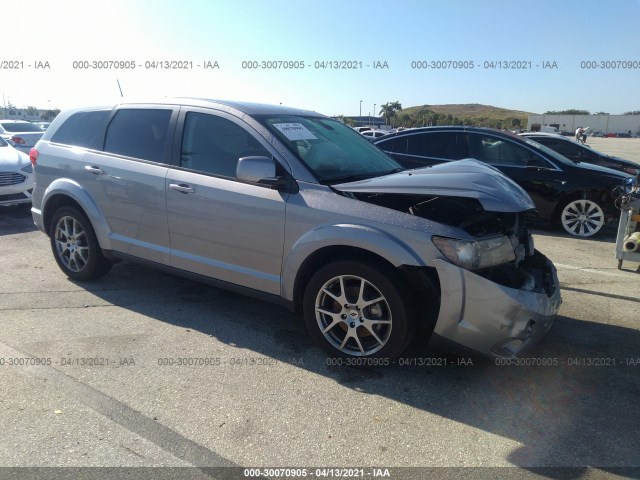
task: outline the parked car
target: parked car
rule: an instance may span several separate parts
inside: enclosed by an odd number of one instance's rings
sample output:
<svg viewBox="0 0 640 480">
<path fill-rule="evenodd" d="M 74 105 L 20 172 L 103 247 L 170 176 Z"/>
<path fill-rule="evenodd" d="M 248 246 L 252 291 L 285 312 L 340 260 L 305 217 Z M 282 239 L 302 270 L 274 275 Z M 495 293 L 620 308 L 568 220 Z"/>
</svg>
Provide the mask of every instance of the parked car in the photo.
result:
<svg viewBox="0 0 640 480">
<path fill-rule="evenodd" d="M 519 135 L 535 141 L 574 161 L 583 162 L 598 165 L 616 170 L 633 175 L 640 173 L 640 165 L 634 162 L 605 154 L 593 149 L 589 146 L 557 135 L 536 133 L 524 133 Z"/>
<path fill-rule="evenodd" d="M 619 135 L 616 133 L 606 133 L 605 135 L 604 133 L 604 138 L 615 138 Z"/>
<path fill-rule="evenodd" d="M 25 154 L 17 150 L 4 139 L 0 137 L 0 205 L 29 204 L 31 200 L 33 185 L 33 169 L 29 157 Z"/>
<path fill-rule="evenodd" d="M 97 107 L 65 111 L 58 116 L 30 154 L 36 177 L 32 213 L 36 225 L 49 236 L 53 256 L 64 273 L 73 280 L 88 281 L 106 273 L 114 260 L 123 259 L 146 263 L 175 273 L 272 300 L 302 312 L 310 335 L 332 355 L 354 360 L 354 365 L 378 365 L 401 353 L 419 328 L 487 355 L 507 358 L 524 353 L 549 330 L 561 301 L 556 271 L 551 262 L 535 249 L 522 217 L 535 206 L 524 190 L 496 170 L 473 159 L 405 172 L 395 161 L 348 126 L 316 113 L 283 107 L 185 98 L 140 104 L 124 103 L 111 108 Z"/>
<path fill-rule="evenodd" d="M 15 148 L 27 154 L 31 149 L 43 135 L 43 130 L 39 127 L 31 122 L 18 120 L 0 120 L 0 137 L 2 137 L 6 140 L 8 139 L 14 142 Z"/>
<path fill-rule="evenodd" d="M 376 139 L 380 138 L 388 134 L 388 132 L 387 131 L 379 130 L 367 130 L 360 133 L 367 139 L 372 141 Z"/>
<path fill-rule="evenodd" d="M 51 123 L 52 122 L 39 121 L 37 122 L 32 122 L 36 125 L 42 130 L 46 130 Z"/>
<path fill-rule="evenodd" d="M 454 126 L 450 127 L 428 127 L 390 135 L 376 141 L 377 146 L 392 156 L 406 168 L 414 168 L 467 158 L 474 158 L 490 164 L 518 183 L 531 197 L 535 203 L 539 221 L 557 223 L 570 235 L 585 237 L 598 233 L 606 223 L 618 220 L 619 214 L 613 203 L 612 190 L 621 184 L 628 175 L 609 169 L 585 163 L 572 161 L 540 144 L 517 135 L 487 128 Z"/>
<path fill-rule="evenodd" d="M 372 128 L 367 126 L 361 126 L 359 127 L 353 127 L 353 129 L 359 133 L 363 133 L 363 132 L 372 130 Z"/>
</svg>

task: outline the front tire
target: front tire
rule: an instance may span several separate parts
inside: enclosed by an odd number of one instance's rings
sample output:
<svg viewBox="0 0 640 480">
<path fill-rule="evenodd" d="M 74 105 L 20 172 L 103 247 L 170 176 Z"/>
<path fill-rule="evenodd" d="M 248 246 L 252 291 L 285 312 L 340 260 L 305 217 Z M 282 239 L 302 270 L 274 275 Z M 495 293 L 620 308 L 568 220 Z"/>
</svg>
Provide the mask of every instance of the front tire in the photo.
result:
<svg viewBox="0 0 640 480">
<path fill-rule="evenodd" d="M 109 271 L 111 264 L 103 255 L 91 224 L 87 217 L 74 207 L 62 207 L 55 212 L 51 221 L 49 234 L 52 251 L 55 259 L 61 269 L 70 279 L 78 281 L 88 281 L 102 276 Z"/>
<path fill-rule="evenodd" d="M 337 261 L 321 268 L 314 274 L 306 287 L 303 300 L 304 318 L 310 336 L 331 355 L 343 358 L 394 358 L 401 353 L 412 339 L 415 330 L 411 312 L 412 308 L 404 289 L 402 279 L 390 268 L 375 268 L 356 261 Z"/>
<path fill-rule="evenodd" d="M 589 237 L 598 233 L 603 227 L 605 223 L 605 216 L 601 207 L 595 201 L 586 199 L 577 199 L 567 202 L 560 212 L 559 222 L 565 232 L 573 236 L 582 237 Z"/>
</svg>

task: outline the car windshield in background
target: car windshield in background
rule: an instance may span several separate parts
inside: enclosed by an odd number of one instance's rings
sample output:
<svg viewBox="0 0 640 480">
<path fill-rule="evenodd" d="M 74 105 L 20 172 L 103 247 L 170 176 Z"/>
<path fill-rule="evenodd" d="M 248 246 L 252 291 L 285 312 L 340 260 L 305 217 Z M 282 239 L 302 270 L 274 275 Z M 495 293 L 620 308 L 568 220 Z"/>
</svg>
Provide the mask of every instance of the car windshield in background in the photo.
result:
<svg viewBox="0 0 640 480">
<path fill-rule="evenodd" d="M 357 132 L 337 121 L 324 118 L 286 115 L 276 117 L 266 116 L 257 118 L 275 135 L 311 170 L 321 183 L 329 184 L 353 181 L 385 175 L 403 170 L 398 163 L 372 144 Z"/>
<path fill-rule="evenodd" d="M 4 122 L 0 123 L 6 132 L 35 132 L 42 133 L 42 129 L 36 125 L 32 123 L 24 122 Z"/>
</svg>

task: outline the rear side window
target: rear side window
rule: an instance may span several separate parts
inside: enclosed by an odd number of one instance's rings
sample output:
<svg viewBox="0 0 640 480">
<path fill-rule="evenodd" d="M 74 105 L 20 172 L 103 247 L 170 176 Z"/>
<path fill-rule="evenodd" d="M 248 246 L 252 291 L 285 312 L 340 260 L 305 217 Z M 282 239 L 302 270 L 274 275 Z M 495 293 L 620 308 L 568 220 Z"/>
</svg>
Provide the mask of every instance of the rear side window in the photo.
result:
<svg viewBox="0 0 640 480">
<path fill-rule="evenodd" d="M 167 136 L 172 110 L 166 109 L 119 109 L 108 127 L 105 140 L 104 151 L 112 153 L 157 162 L 163 162 Z"/>
<path fill-rule="evenodd" d="M 408 149 L 407 153 L 411 155 L 450 160 L 459 160 L 468 157 L 466 144 L 464 141 L 464 135 L 454 132 L 432 132 L 428 133 L 417 134 L 408 136 Z"/>
<path fill-rule="evenodd" d="M 100 149 L 105 127 L 109 116 L 111 112 L 109 109 L 102 111 L 97 111 L 79 112 L 72 115 L 63 123 L 51 138 L 51 143 L 56 143 L 94 149 Z"/>
<path fill-rule="evenodd" d="M 402 154 L 407 154 L 407 136 L 392 138 L 381 142 L 376 144 L 379 148 L 386 152 Z"/>
</svg>

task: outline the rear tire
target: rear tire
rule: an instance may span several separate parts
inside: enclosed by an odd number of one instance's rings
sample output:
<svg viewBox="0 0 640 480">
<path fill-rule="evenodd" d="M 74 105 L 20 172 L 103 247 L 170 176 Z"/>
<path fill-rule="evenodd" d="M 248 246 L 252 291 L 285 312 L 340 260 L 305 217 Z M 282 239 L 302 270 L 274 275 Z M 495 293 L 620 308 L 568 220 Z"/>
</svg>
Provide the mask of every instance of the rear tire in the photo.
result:
<svg viewBox="0 0 640 480">
<path fill-rule="evenodd" d="M 58 265 L 61 269 L 70 279 L 78 281 L 87 281 L 101 277 L 109 271 L 111 264 L 103 255 L 91 223 L 85 215 L 75 208 L 66 206 L 59 208 L 54 214 L 50 226 L 49 234 L 52 251 Z"/>
<path fill-rule="evenodd" d="M 398 274 L 391 269 L 380 266 L 374 267 L 355 261 L 335 261 L 321 268 L 314 274 L 306 287 L 303 299 L 304 319 L 310 335 L 316 342 L 332 356 L 353 359 L 362 359 L 361 366 L 371 366 L 365 359 L 391 359 L 397 357 L 407 346 L 413 338 L 415 330 L 415 323 L 412 317 L 413 308 L 403 287 L 404 283 Z"/>
</svg>

